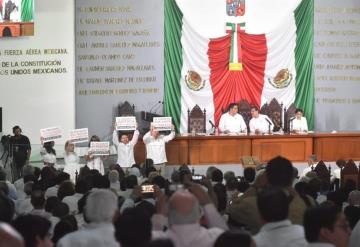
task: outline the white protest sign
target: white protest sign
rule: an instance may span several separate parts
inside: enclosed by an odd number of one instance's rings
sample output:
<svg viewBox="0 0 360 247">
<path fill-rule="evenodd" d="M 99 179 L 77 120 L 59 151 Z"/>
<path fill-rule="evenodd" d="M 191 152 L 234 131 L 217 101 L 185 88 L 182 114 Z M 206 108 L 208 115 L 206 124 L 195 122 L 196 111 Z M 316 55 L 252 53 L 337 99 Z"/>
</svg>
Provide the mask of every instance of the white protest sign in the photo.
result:
<svg viewBox="0 0 360 247">
<path fill-rule="evenodd" d="M 52 127 L 41 129 L 40 130 L 40 138 L 42 143 L 44 143 L 60 139 L 62 138 L 62 131 L 61 127 L 57 126 L 58 127 Z"/>
<path fill-rule="evenodd" d="M 154 117 L 153 120 L 152 124 L 155 130 L 160 131 L 165 131 L 172 130 L 172 118 L 170 117 Z"/>
<path fill-rule="evenodd" d="M 91 142 L 90 145 L 90 150 L 91 154 L 95 156 L 104 155 L 109 155 L 109 142 Z"/>
<path fill-rule="evenodd" d="M 135 116 L 129 116 L 125 117 L 116 117 L 116 130 L 120 131 L 129 130 L 136 130 L 136 120 Z"/>
<path fill-rule="evenodd" d="M 79 143 L 88 142 L 89 138 L 88 132 L 88 128 L 83 128 L 79 129 L 75 129 L 70 131 L 70 141 L 73 143 Z"/>
</svg>

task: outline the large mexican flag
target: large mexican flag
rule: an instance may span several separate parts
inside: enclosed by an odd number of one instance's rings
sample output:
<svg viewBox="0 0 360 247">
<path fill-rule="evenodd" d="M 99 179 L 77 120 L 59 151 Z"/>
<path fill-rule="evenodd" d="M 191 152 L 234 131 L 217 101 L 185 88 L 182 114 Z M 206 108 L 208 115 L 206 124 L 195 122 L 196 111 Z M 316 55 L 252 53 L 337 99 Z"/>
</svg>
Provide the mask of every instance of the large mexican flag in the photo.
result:
<svg viewBox="0 0 360 247">
<path fill-rule="evenodd" d="M 232 102 L 239 102 L 242 98 L 259 107 L 275 98 L 287 107 L 294 103 L 298 107 L 303 109 L 308 120 L 309 129 L 313 129 L 314 121 L 314 96 L 313 45 L 313 0 L 240 0 L 165 0 L 165 86 L 164 107 L 165 115 L 172 116 L 179 131 L 187 132 L 187 111 L 197 104 L 207 111 L 207 119 L 213 120 L 217 124 L 224 109 Z M 241 14 L 235 14 L 231 11 L 231 7 L 240 6 L 241 2 Z"/>
</svg>

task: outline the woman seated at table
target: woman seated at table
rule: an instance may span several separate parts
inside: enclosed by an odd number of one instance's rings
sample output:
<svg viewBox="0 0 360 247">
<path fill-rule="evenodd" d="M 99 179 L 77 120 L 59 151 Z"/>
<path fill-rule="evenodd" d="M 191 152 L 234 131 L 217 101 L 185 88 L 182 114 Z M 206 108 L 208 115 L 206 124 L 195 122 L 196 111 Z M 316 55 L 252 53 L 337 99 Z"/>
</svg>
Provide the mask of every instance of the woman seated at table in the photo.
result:
<svg viewBox="0 0 360 247">
<path fill-rule="evenodd" d="M 303 117 L 303 110 L 298 108 L 295 112 L 295 117 L 292 121 L 290 125 L 292 133 L 304 133 L 308 132 L 307 118 Z"/>
</svg>

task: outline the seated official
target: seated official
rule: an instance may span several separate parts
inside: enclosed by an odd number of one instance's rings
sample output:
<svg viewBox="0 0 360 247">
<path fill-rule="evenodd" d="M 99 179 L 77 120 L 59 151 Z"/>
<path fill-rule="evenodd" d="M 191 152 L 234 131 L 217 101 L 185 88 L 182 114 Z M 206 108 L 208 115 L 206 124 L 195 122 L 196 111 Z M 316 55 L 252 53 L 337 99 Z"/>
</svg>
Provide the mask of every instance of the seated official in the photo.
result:
<svg viewBox="0 0 360 247">
<path fill-rule="evenodd" d="M 269 131 L 271 132 L 274 127 L 274 125 L 268 116 L 264 115 L 259 113 L 259 109 L 255 106 L 251 106 L 251 112 L 252 118 L 249 123 L 250 131 L 251 134 L 261 134 L 268 133 Z"/>
<path fill-rule="evenodd" d="M 221 116 L 219 124 L 219 128 L 222 133 L 246 133 L 247 131 L 247 127 L 243 118 L 239 113 L 238 115 L 238 108 L 237 104 L 233 103 L 232 102 L 229 106 L 229 111 Z"/>
<path fill-rule="evenodd" d="M 303 117 L 303 110 L 301 109 L 296 109 L 295 114 L 295 119 L 293 119 L 290 125 L 291 131 L 295 133 L 304 133 L 308 132 L 307 118 Z"/>
</svg>

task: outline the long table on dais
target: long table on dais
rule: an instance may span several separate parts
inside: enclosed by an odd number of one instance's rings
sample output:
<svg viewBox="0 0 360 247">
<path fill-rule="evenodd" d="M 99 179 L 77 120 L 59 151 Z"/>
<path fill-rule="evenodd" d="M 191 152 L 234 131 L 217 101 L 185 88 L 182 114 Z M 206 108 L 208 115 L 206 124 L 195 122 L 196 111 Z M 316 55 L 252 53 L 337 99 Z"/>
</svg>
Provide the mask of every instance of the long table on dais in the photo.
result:
<svg viewBox="0 0 360 247">
<path fill-rule="evenodd" d="M 210 135 L 202 136 L 178 136 L 166 145 L 168 164 L 182 164 L 184 163 L 192 165 L 211 164 L 235 164 L 240 163 L 241 156 L 257 156 L 263 163 L 278 155 L 286 157 L 293 162 L 306 162 L 308 158 L 311 154 L 316 154 L 319 160 L 328 161 L 333 161 L 340 158 L 349 159 L 360 160 L 360 133 L 352 132 L 350 133 L 325 133 L 270 135 L 251 135 L 229 136 L 214 136 Z M 139 141 L 135 148 L 135 159 L 138 164 L 145 160 L 145 148 L 143 143 Z"/>
</svg>

